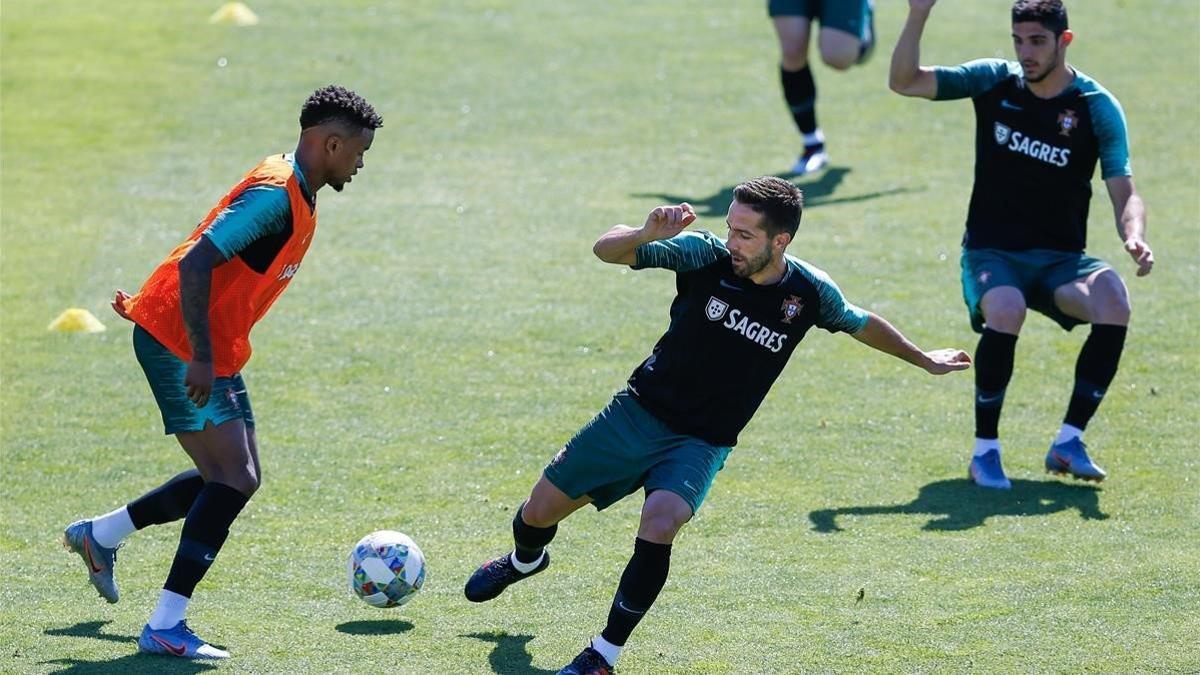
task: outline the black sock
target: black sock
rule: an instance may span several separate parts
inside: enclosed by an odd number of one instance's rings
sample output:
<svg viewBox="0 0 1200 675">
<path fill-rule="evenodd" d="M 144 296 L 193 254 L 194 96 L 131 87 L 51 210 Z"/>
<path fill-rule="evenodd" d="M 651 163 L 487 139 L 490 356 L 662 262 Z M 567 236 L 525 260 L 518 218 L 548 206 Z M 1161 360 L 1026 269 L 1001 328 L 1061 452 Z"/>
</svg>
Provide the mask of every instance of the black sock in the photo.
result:
<svg viewBox="0 0 1200 675">
<path fill-rule="evenodd" d="M 816 131 L 817 125 L 815 110 L 816 94 L 816 88 L 810 67 L 807 65 L 799 71 L 790 71 L 780 68 L 781 79 L 785 100 L 789 107 L 799 131 L 803 134 L 810 134 Z"/>
<path fill-rule="evenodd" d="M 524 502 L 517 512 L 513 520 L 513 533 L 515 545 L 515 554 L 517 561 L 526 564 L 534 562 L 541 556 L 545 546 L 552 541 L 557 531 L 557 524 L 544 528 L 537 528 L 525 523 L 522 515 L 524 506 Z"/>
<path fill-rule="evenodd" d="M 982 439 L 998 439 L 998 425 L 1006 388 L 1012 376 L 1017 335 L 1002 333 L 985 327 L 978 345 L 974 362 L 976 391 L 975 408 L 976 437 Z"/>
<path fill-rule="evenodd" d="M 173 522 L 186 516 L 194 501 L 204 486 L 204 482 L 196 468 L 176 475 L 165 483 L 128 504 L 127 509 L 134 526 L 139 530 L 151 525 Z"/>
<path fill-rule="evenodd" d="M 248 497 L 230 486 L 209 481 L 199 493 L 185 519 L 178 548 L 164 588 L 185 597 L 190 597 L 196 586 L 208 570 L 229 534 L 229 528 L 248 501 Z"/>
<path fill-rule="evenodd" d="M 623 646 L 634 629 L 654 602 L 665 583 L 669 572 L 671 544 L 660 544 L 636 538 L 634 552 L 623 573 L 608 616 L 607 624 L 600 636 L 612 645 Z"/>
<path fill-rule="evenodd" d="M 1078 357 L 1075 372 L 1075 385 L 1064 422 L 1084 430 L 1103 398 L 1117 371 L 1127 332 L 1127 326 L 1100 324 L 1093 324 L 1091 331 L 1082 348 Z"/>
</svg>

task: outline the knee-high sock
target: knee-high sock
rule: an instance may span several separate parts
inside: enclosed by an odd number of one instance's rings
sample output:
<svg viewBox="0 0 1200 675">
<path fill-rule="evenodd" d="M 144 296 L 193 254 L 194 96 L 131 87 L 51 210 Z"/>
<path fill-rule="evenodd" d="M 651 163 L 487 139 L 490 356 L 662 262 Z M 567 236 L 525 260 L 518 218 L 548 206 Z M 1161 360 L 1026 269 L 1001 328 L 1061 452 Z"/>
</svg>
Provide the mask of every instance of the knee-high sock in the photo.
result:
<svg viewBox="0 0 1200 675">
<path fill-rule="evenodd" d="M 806 135 L 814 133 L 817 129 L 817 123 L 815 111 L 815 104 L 817 94 L 815 84 L 810 67 L 806 65 L 802 70 L 792 71 L 780 68 L 780 73 L 784 96 L 798 128 L 801 133 Z"/>
<path fill-rule="evenodd" d="M 516 514 L 512 523 L 515 548 L 514 552 L 517 562 L 524 564 L 532 564 L 540 558 L 545 548 L 553 539 L 557 531 L 557 524 L 546 528 L 536 528 L 524 522 L 523 517 L 524 502 Z"/>
<path fill-rule="evenodd" d="M 185 517 L 204 486 L 204 482 L 198 470 L 192 469 L 175 476 L 162 485 L 150 491 L 127 505 L 128 512 L 134 526 L 139 530 L 151 525 L 168 523 Z"/>
<path fill-rule="evenodd" d="M 191 597 L 195 587 L 207 572 L 227 537 L 231 525 L 250 498 L 233 488 L 220 483 L 208 482 L 199 493 L 185 519 L 178 548 L 165 584 L 163 588 L 184 597 Z"/>
<path fill-rule="evenodd" d="M 1075 369 L 1075 384 L 1064 422 L 1081 430 L 1085 429 L 1103 398 L 1117 371 L 1127 332 L 1127 326 L 1101 324 L 1093 324 L 1091 331 L 1080 352 Z"/>
<path fill-rule="evenodd" d="M 998 439 L 998 425 L 1007 385 L 1011 379 L 1017 336 L 1003 333 L 985 327 L 978 345 L 974 362 L 976 391 L 975 408 L 976 437 L 982 439 Z"/>
<path fill-rule="evenodd" d="M 660 544 L 637 538 L 635 542 L 634 552 L 623 573 L 609 613 L 607 624 L 601 635 L 603 639 L 616 646 L 623 646 L 631 633 L 654 602 L 665 583 L 669 572 L 671 544 Z"/>
</svg>

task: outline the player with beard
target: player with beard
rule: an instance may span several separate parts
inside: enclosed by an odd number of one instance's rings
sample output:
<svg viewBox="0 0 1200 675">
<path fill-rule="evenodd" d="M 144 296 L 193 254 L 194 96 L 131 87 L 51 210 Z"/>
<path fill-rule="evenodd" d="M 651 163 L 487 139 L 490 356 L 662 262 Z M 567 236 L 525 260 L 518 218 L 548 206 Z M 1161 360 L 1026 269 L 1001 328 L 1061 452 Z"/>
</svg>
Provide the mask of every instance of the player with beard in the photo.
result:
<svg viewBox="0 0 1200 675">
<path fill-rule="evenodd" d="M 998 425 L 1007 385 L 1012 375 L 1016 342 L 1028 308 L 1046 315 L 1068 330 L 1084 322 L 1092 325 L 1076 362 L 1072 392 L 1058 436 L 1053 440 L 1043 462 L 1047 471 L 1100 482 L 1107 474 L 1090 457 L 1081 436 L 1115 377 L 1131 315 L 1126 285 L 1110 264 L 1084 253 L 1092 179 L 1098 161 L 1124 247 L 1137 266 L 1137 276 L 1149 275 L 1155 259 L 1146 239 L 1145 207 L 1133 184 L 1124 114 L 1116 98 L 1092 79 L 1066 63 L 1066 49 L 1074 40 L 1061 0 L 1018 0 L 1012 7 L 1012 36 L 1017 62 L 983 58 L 953 67 L 920 67 L 919 41 L 935 0 L 910 0 L 909 16 L 891 58 L 890 87 L 901 95 L 937 100 L 972 98 L 977 122 L 975 177 L 967 218 L 961 262 L 963 291 L 973 328 L 982 335 L 975 356 L 975 443 L 968 475 L 980 486 L 1003 489 L 1012 487 L 1001 466 Z"/>
<path fill-rule="evenodd" d="M 728 213 L 726 241 L 704 232 L 681 232 L 697 218 L 690 204 L 655 207 L 640 229 L 618 224 L 598 239 L 593 250 L 602 261 L 640 268 L 666 268 L 676 272 L 677 294 L 670 308 L 670 325 L 651 353 L 602 412 L 580 430 L 550 462 L 513 519 L 514 550 L 483 564 L 466 582 L 465 597 L 477 603 L 496 598 L 507 586 L 547 569 L 550 559 L 547 548 L 562 520 L 589 502 L 600 511 L 641 488 L 646 494 L 632 556 L 621 577 L 605 627 L 561 674 L 610 673 L 632 630 L 651 607 L 667 579 L 673 540 L 702 504 L 718 471 L 801 339 L 814 325 L 830 332 L 847 332 L 866 345 L 903 359 L 936 375 L 970 367 L 968 354 L 953 348 L 922 352 L 882 318 L 848 303 L 832 280 L 820 270 L 785 253 L 798 228 L 802 207 L 802 192 L 790 182 L 774 177 L 762 177 L 737 185 Z"/>
</svg>

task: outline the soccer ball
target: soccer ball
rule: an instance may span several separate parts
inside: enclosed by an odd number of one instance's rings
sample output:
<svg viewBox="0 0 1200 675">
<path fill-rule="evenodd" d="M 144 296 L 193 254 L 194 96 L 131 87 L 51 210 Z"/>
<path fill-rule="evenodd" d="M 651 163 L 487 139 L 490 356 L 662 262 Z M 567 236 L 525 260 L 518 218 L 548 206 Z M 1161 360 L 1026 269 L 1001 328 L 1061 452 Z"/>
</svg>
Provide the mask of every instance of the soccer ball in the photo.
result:
<svg viewBox="0 0 1200 675">
<path fill-rule="evenodd" d="M 390 608 L 405 604 L 423 586 L 426 574 L 424 555 L 414 541 L 402 533 L 382 529 L 367 535 L 360 540 L 351 551 L 348 561 L 348 581 L 351 591 L 369 605 L 381 608 Z"/>
</svg>

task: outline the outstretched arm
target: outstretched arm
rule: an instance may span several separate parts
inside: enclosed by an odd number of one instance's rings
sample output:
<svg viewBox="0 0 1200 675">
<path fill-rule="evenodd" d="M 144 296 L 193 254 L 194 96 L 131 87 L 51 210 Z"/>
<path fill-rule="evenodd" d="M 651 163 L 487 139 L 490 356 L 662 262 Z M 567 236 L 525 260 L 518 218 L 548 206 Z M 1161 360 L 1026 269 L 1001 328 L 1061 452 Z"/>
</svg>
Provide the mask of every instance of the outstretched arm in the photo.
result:
<svg viewBox="0 0 1200 675">
<path fill-rule="evenodd" d="M 1130 176 L 1115 176 L 1104 181 L 1113 205 L 1118 233 L 1124 243 L 1124 247 L 1138 266 L 1137 276 L 1145 276 L 1151 272 L 1154 262 L 1153 252 L 1145 240 L 1146 227 L 1145 206 L 1137 192 Z"/>
<path fill-rule="evenodd" d="M 972 360 L 967 353 L 958 349 L 939 349 L 926 352 L 919 349 L 885 319 L 873 313 L 868 312 L 868 320 L 863 329 L 852 335 L 855 339 L 877 350 L 893 355 L 936 375 L 969 368 Z"/>
<path fill-rule="evenodd" d="M 893 52 L 889 75 L 889 88 L 895 92 L 905 96 L 933 99 L 937 93 L 937 80 L 932 68 L 920 66 L 919 46 L 923 30 L 935 0 L 909 0 L 909 14 Z"/>
<path fill-rule="evenodd" d="M 624 265 L 633 265 L 637 262 L 636 255 L 637 247 L 648 242 L 668 239 L 677 235 L 695 220 L 697 216 L 692 206 L 686 202 L 673 206 L 659 206 L 652 210 L 641 228 L 635 228 L 625 225 L 616 225 L 600 237 L 593 246 L 593 251 L 596 256 L 605 262 Z"/>
</svg>

